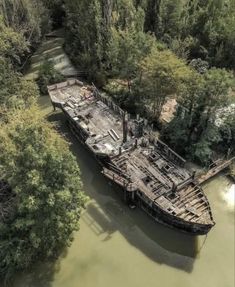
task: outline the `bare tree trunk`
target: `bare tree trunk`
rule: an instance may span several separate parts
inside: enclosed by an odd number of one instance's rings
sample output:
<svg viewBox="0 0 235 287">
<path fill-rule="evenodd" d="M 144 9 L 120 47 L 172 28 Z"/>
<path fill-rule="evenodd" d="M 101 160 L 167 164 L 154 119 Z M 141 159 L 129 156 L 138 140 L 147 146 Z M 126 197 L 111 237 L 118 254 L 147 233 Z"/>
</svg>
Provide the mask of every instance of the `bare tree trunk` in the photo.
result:
<svg viewBox="0 0 235 287">
<path fill-rule="evenodd" d="M 4 18 L 5 23 L 8 28 L 9 26 L 9 22 L 7 10 L 6 5 L 6 0 L 2 0 L 2 10 Z"/>
</svg>

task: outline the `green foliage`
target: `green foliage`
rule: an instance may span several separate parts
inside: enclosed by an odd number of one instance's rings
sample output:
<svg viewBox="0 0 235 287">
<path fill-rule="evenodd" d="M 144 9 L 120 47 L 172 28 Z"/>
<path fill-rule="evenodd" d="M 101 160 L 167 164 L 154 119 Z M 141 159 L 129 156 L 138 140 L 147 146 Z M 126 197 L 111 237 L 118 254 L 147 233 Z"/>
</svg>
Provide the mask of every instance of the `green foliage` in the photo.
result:
<svg viewBox="0 0 235 287">
<path fill-rule="evenodd" d="M 171 40 L 172 39 L 179 37 L 180 33 L 181 23 L 181 16 L 183 3 L 182 0 L 165 0 L 161 2 L 159 16 L 160 14 L 160 21 L 159 25 L 160 27 L 158 28 L 160 36 L 165 38 L 165 40 L 168 36 Z"/>
<path fill-rule="evenodd" d="M 15 64 L 19 65 L 21 61 L 21 58 L 29 51 L 28 48 L 28 44 L 22 34 L 20 33 L 15 32 L 11 27 L 7 27 L 4 22 L 3 18 L 0 13 L 0 56 L 10 60 L 13 64 Z"/>
<path fill-rule="evenodd" d="M 136 54 L 141 53 L 141 45 L 148 42 L 149 37 L 142 32 L 151 32 L 170 49 L 178 56 L 189 60 L 200 59 L 212 66 L 233 68 L 235 65 L 233 53 L 235 40 L 235 19 L 234 14 L 235 8 L 235 4 L 234 0 L 212 0 L 206 1 L 192 0 L 151 0 L 139 1 L 127 0 L 113 1 L 93 0 L 88 4 L 84 1 L 73 0 L 66 2 L 67 27 L 68 31 L 66 48 L 72 59 L 79 68 L 86 71 L 91 80 L 97 73 L 112 77 L 114 73 L 120 70 L 120 74 L 132 74 L 135 67 Z M 123 54 L 125 54 L 127 61 L 123 61 Z"/>
<path fill-rule="evenodd" d="M 141 21 L 140 25 L 140 29 L 142 29 L 144 19 L 140 13 L 142 14 L 142 10 L 143 11 L 140 7 L 136 8 L 134 5 L 132 0 L 120 0 L 119 3 L 115 4 L 114 5 L 112 13 L 112 22 L 113 26 L 122 30 L 133 28 L 134 26 L 138 27 L 138 18 L 141 17 L 140 21 Z"/>
<path fill-rule="evenodd" d="M 130 92 L 130 87 L 133 87 L 133 83 L 131 81 L 131 85 L 126 80 L 116 79 L 112 79 L 108 81 L 109 82 L 105 85 L 104 89 L 107 94 L 112 97 L 113 100 L 121 107 L 127 110 L 131 113 L 136 113 L 138 109 L 140 102 L 133 91 Z M 142 104 L 141 108 L 140 113 L 144 114 L 144 107 Z"/>
<path fill-rule="evenodd" d="M 39 92 L 37 85 L 33 81 L 28 81 L 18 72 L 33 46 L 38 43 L 47 26 L 47 14 L 40 1 L 22 0 L 3 0 L 0 4 L 0 121 L 1 125 L 0 136 L 0 278 L 9 279 L 17 270 L 28 269 L 33 262 L 57 256 L 62 249 L 71 243 L 73 232 L 79 228 L 78 222 L 85 200 L 80 179 L 80 173 L 75 159 L 69 150 L 68 144 L 57 134 L 52 126 L 45 121 L 35 105 Z M 46 92 L 46 85 L 63 80 L 62 76 L 55 71 L 51 62 L 45 61 L 40 68 L 39 79 L 39 84 L 42 91 Z"/>
<path fill-rule="evenodd" d="M 12 66 L 9 61 L 4 59 L 0 57 L 0 106 L 7 108 L 26 108 L 32 105 L 36 100 L 39 94 L 36 84 L 34 82 L 26 80 L 13 70 Z"/>
<path fill-rule="evenodd" d="M 216 69 L 214 68 L 201 75 L 194 72 L 180 88 L 179 108 L 177 114 L 173 120 L 165 130 L 164 136 L 179 152 L 190 155 L 194 159 L 204 164 L 208 163 L 211 159 L 213 146 L 221 141 L 222 137 L 215 123 L 217 111 L 228 103 L 228 94 L 231 83 L 231 74 L 221 69 Z"/>
<path fill-rule="evenodd" d="M 177 109 L 175 116 L 168 126 L 167 124 L 164 128 L 161 136 L 162 136 L 164 140 L 170 144 L 178 153 L 185 156 L 188 152 L 189 155 L 189 150 L 190 146 L 188 138 L 189 138 L 189 127 L 188 123 L 191 121 L 189 113 L 185 113 L 184 107 L 183 109 L 182 106 L 178 106 Z"/>
<path fill-rule="evenodd" d="M 212 66 L 234 68 L 235 64 L 235 59 L 232 54 L 234 49 L 235 37 L 235 0 L 210 0 L 206 1 L 196 0 L 166 0 L 162 1 L 156 0 L 147 0 L 147 6 L 145 9 L 145 31 L 150 31 L 154 33 L 158 39 L 166 43 L 168 47 L 176 51 L 176 45 L 178 51 L 187 46 L 189 59 L 200 58 L 208 62 Z M 188 43 L 190 40 L 190 45 L 185 45 Z"/>
<path fill-rule="evenodd" d="M 225 118 L 224 122 L 219 127 L 220 134 L 222 139 L 223 139 L 222 146 L 221 144 L 220 148 L 224 153 L 235 154 L 235 115 L 234 111 L 231 111 Z"/>
<path fill-rule="evenodd" d="M 136 88 L 139 94 L 145 95 L 144 100 L 148 100 L 155 119 L 158 120 L 161 114 L 162 108 L 166 100 L 167 96 L 177 93 L 182 83 L 190 76 L 191 70 L 184 61 L 176 57 L 171 51 L 167 50 L 162 51 L 155 47 L 147 57 L 141 62 L 140 67 L 140 74 L 139 78 L 136 83 Z"/>
<path fill-rule="evenodd" d="M 222 140 L 218 129 L 215 125 L 209 124 L 206 128 L 202 133 L 199 140 L 191 145 L 189 149 L 189 154 L 191 159 L 204 165 L 204 166 L 208 166 L 213 160 L 213 148 Z"/>
<path fill-rule="evenodd" d="M 35 47 L 39 43 L 42 36 L 49 29 L 48 12 L 43 6 L 41 1 L 33 0 L 2 0 L 0 6 L 0 16 L 2 13 L 5 25 L 6 24 L 7 27 L 11 27 L 14 31 L 20 35 L 24 36 L 25 40 L 31 47 Z"/>
<path fill-rule="evenodd" d="M 208 165 L 207 166 L 211 163 L 212 157 L 212 151 L 211 147 L 210 142 L 209 142 L 205 139 L 206 140 L 202 140 L 195 144 L 191 150 L 191 159 L 192 159 L 204 165 Z"/>
<path fill-rule="evenodd" d="M 194 59 L 190 62 L 190 66 L 192 66 L 198 73 L 202 74 L 206 72 L 209 68 L 209 66 L 208 62 L 201 60 L 203 59 L 197 58 L 199 59 Z"/>
<path fill-rule="evenodd" d="M 37 83 L 39 87 L 41 94 L 43 95 L 47 94 L 47 86 L 53 84 L 60 82 L 61 82 L 65 79 L 64 76 L 59 73 L 54 67 L 53 62 L 47 59 L 45 59 L 42 63 L 40 67 L 38 76 Z"/>
<path fill-rule="evenodd" d="M 161 0 L 147 0 L 147 4 L 145 12 L 145 31 L 148 32 L 152 32 L 158 35 L 158 32 L 160 20 L 160 10 Z"/>
<path fill-rule="evenodd" d="M 55 29 L 57 29 L 63 26 L 63 25 L 65 14 L 63 2 L 65 2 L 62 0 L 42 0 L 43 5 L 44 5 L 49 11 L 50 18 L 52 22 L 52 27 Z"/>
<path fill-rule="evenodd" d="M 234 14 L 235 8 L 235 4 L 234 0 L 228 0 L 192 1 L 188 0 L 187 6 L 185 6 L 182 16 L 182 37 L 192 36 L 195 40 L 195 46 L 191 48 L 190 54 L 192 58 L 201 58 L 207 61 L 212 65 L 215 65 L 219 67 L 229 67 L 233 68 L 235 64 L 234 58 L 230 52 L 234 49 L 235 37 L 235 19 Z"/>
<path fill-rule="evenodd" d="M 3 109 L 10 108 L 26 108 L 35 102 L 39 94 L 35 83 L 26 80 L 22 78 L 20 74 L 16 72 L 16 71 L 21 63 L 21 59 L 29 52 L 29 44 L 21 32 L 20 33 L 15 30 L 11 27 L 5 24 L 6 20 L 0 15 L 0 105 Z M 11 19 L 12 22 L 15 19 Z"/>
<path fill-rule="evenodd" d="M 72 60 L 82 71 L 86 71 L 88 75 L 89 79 L 94 80 L 97 72 L 102 70 L 102 62 L 105 58 L 105 51 L 104 46 L 106 42 L 103 41 L 104 37 L 102 27 L 101 5 L 99 0 L 93 0 L 88 2 L 84 0 L 74 0 L 70 1 L 66 1 L 65 5 L 65 9 L 67 17 L 67 22 L 66 29 L 67 27 L 66 38 L 66 50 L 70 56 Z"/>
<path fill-rule="evenodd" d="M 131 88 L 131 81 L 136 77 L 139 67 L 139 63 L 144 57 L 150 53 L 151 49 L 154 45 L 155 41 L 153 37 L 143 32 L 143 19 L 144 14 L 142 9 L 138 9 L 134 14 L 131 20 L 129 18 L 129 23 L 127 27 L 121 28 L 125 25 L 118 19 L 123 18 L 116 12 L 116 22 L 114 22 L 114 26 L 111 30 L 111 37 L 108 49 L 108 60 L 109 74 L 112 76 L 127 80 L 129 87 L 129 91 Z"/>
<path fill-rule="evenodd" d="M 4 175 L 4 179 L 10 186 L 15 198 L 14 203 L 14 215 L 0 222 L 0 276 L 11 276 L 16 270 L 28 268 L 35 260 L 48 258 L 57 256 L 61 249 L 69 245 L 72 239 L 72 233 L 79 228 L 78 222 L 85 200 L 80 179 L 80 173 L 75 159 L 69 150 L 68 144 L 61 138 L 43 118 L 37 108 L 33 107 L 26 110 L 15 110 L 8 115 L 5 124 L 1 125 L 0 138 L 0 173 Z"/>
<path fill-rule="evenodd" d="M 96 80 L 97 74 L 99 79 L 101 74 L 111 76 L 117 76 L 121 78 L 128 78 L 129 83 L 135 74 L 138 63 L 149 51 L 154 39 L 143 32 L 144 18 L 144 13 L 143 9 L 134 7 L 132 0 L 123 0 L 116 2 L 112 5 L 112 1 L 93 0 L 88 5 L 86 1 L 81 1 L 77 5 L 77 0 L 66 2 L 67 26 L 68 33 L 67 34 L 66 49 L 73 61 L 79 68 L 87 73 L 90 80 Z M 105 79 L 99 82 L 105 83 Z"/>
</svg>

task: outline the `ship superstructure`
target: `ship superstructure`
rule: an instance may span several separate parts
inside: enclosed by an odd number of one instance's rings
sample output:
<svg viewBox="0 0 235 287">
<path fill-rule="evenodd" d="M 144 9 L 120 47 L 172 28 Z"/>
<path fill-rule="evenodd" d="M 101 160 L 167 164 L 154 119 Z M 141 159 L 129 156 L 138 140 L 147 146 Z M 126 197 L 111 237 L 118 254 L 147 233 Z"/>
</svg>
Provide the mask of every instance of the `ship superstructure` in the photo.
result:
<svg viewBox="0 0 235 287">
<path fill-rule="evenodd" d="M 101 94 L 94 86 L 83 85 L 83 83 L 74 78 L 63 83 L 47 87 L 53 106 L 61 108 L 66 116 L 70 129 L 74 134 L 92 153 L 103 167 L 102 173 L 113 182 L 122 187 L 123 195 L 126 202 L 139 206 L 156 220 L 183 231 L 195 234 L 206 234 L 211 228 L 215 224 L 212 215 L 209 203 L 202 189 L 195 179 L 195 173 L 185 168 L 185 160 L 155 136 L 147 121 L 138 116 L 134 119 L 109 99 Z"/>
</svg>

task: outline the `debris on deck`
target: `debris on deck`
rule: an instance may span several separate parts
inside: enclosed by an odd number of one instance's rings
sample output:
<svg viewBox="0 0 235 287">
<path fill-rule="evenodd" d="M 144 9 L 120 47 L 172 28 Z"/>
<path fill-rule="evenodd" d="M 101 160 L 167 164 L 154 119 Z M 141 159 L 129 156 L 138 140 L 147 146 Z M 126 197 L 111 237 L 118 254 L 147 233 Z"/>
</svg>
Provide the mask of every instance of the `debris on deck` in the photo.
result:
<svg viewBox="0 0 235 287">
<path fill-rule="evenodd" d="M 124 199 L 128 204 L 139 206 L 153 218 L 171 227 L 194 234 L 206 234 L 215 225 L 208 200 L 202 189 L 200 184 L 227 165 L 227 163 L 211 170 L 210 174 L 197 180 L 194 172 L 185 169 L 185 160 L 155 136 L 147 120 L 139 117 L 133 118 L 108 98 L 99 93 L 95 86 L 84 86 L 82 82 L 75 79 L 71 79 L 66 82 L 47 87 L 54 107 L 61 108 L 67 118 L 67 122 L 72 132 L 94 155 L 103 168 L 102 173 L 110 180 L 120 186 Z"/>
</svg>

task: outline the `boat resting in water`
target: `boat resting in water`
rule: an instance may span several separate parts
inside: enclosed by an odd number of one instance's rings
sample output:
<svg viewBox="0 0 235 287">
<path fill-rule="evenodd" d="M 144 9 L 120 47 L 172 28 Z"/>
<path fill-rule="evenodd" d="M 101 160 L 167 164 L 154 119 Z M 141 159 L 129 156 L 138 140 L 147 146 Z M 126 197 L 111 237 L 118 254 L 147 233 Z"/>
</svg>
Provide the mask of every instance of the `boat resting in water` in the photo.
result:
<svg viewBox="0 0 235 287">
<path fill-rule="evenodd" d="M 102 166 L 102 172 L 110 181 L 114 182 L 120 186 L 125 201 L 131 206 L 135 205 L 141 208 L 155 220 L 182 231 L 197 235 L 207 234 L 215 224 L 208 200 L 196 178 L 194 173 L 185 168 L 185 160 L 159 139 L 155 137 L 147 121 L 138 116 L 134 119 L 109 99 L 99 93 L 95 86 L 86 86 L 77 79 L 70 79 L 65 82 L 47 87 L 54 108 L 58 107 L 64 112 L 69 126 L 74 135 L 90 150 Z"/>
</svg>

